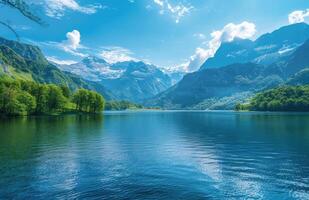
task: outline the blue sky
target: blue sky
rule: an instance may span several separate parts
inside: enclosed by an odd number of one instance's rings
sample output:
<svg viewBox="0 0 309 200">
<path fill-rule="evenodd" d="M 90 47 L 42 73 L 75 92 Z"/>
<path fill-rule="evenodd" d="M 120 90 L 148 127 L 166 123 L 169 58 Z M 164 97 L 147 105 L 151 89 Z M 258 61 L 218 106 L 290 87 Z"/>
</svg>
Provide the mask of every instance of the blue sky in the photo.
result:
<svg viewBox="0 0 309 200">
<path fill-rule="evenodd" d="M 13 24 L 24 42 L 30 42 L 39 45 L 49 59 L 59 62 L 68 63 L 81 60 L 85 56 L 93 54 L 104 58 L 111 62 L 133 59 L 146 61 L 171 70 L 194 71 L 206 59 L 213 54 L 222 41 L 230 41 L 237 37 L 254 39 L 263 33 L 271 31 L 281 26 L 309 19 L 308 0 L 250 0 L 127 0 L 26 0 L 32 4 L 32 10 L 46 22 L 47 26 L 40 26 L 31 22 L 12 9 L 0 7 L 1 17 Z M 14 38 L 12 34 L 4 28 L 0 28 L 0 35 L 9 38 Z"/>
</svg>

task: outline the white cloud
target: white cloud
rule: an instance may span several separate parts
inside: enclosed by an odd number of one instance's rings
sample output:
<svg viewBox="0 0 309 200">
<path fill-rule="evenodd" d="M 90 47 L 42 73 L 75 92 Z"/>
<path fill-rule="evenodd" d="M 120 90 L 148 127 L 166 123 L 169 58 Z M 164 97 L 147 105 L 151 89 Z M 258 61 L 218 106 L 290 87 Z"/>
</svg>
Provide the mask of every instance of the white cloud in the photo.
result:
<svg viewBox="0 0 309 200">
<path fill-rule="evenodd" d="M 291 24 L 300 23 L 305 21 L 305 18 L 309 16 L 309 9 L 302 11 L 300 10 L 294 11 L 291 13 L 290 13 L 288 17 L 290 25 Z"/>
<path fill-rule="evenodd" d="M 68 38 L 60 43 L 58 43 L 58 47 L 71 54 L 75 56 L 84 57 L 88 56 L 87 55 L 81 52 L 80 49 L 85 49 L 85 47 L 80 44 L 81 40 L 81 36 L 79 31 L 78 30 L 74 30 L 70 32 L 67 32 L 66 34 L 66 38 Z"/>
<path fill-rule="evenodd" d="M 195 54 L 190 57 L 190 61 L 187 67 L 186 66 L 186 71 L 188 72 L 192 72 L 197 71 L 200 67 L 210 55 L 210 52 L 200 47 L 199 47 L 197 48 L 196 49 Z"/>
<path fill-rule="evenodd" d="M 153 0 L 155 4 L 157 4 L 160 8 L 159 14 L 164 14 L 165 12 L 171 14 L 175 20 L 176 23 L 179 23 L 181 19 L 182 18 L 190 13 L 193 8 L 194 7 L 190 5 L 186 6 L 181 3 L 180 3 L 176 5 L 171 4 L 168 0 Z"/>
<path fill-rule="evenodd" d="M 80 47 L 81 36 L 79 31 L 77 30 L 73 30 L 72 32 L 68 32 L 66 35 L 67 39 L 65 42 L 65 47 L 70 49 L 75 50 Z"/>
<path fill-rule="evenodd" d="M 61 65 L 67 65 L 76 64 L 77 62 L 78 61 L 70 60 L 61 60 L 53 56 L 46 56 L 47 60 L 53 63 L 55 63 Z"/>
<path fill-rule="evenodd" d="M 137 61 L 139 60 L 131 56 L 134 54 L 129 50 L 121 47 L 105 47 L 107 48 L 103 48 L 103 49 L 99 54 L 99 56 L 105 60 L 109 63 L 114 63 L 128 61 Z"/>
<path fill-rule="evenodd" d="M 252 38 L 255 34 L 256 32 L 256 28 L 255 24 L 245 21 L 239 24 L 230 23 L 224 26 L 222 30 L 213 31 L 210 35 L 212 39 L 210 41 L 206 42 L 206 46 L 205 48 L 199 47 L 196 49 L 195 54 L 190 57 L 190 60 L 179 66 L 182 66 L 182 70 L 186 72 L 192 72 L 198 70 L 200 67 L 208 58 L 213 57 L 220 46 L 223 42 L 230 42 L 234 40 L 236 38 L 244 39 L 248 39 Z"/>
<path fill-rule="evenodd" d="M 63 42 L 46 41 L 48 42 L 37 42 L 38 45 L 45 46 L 49 47 L 54 48 L 60 49 L 72 55 L 80 57 L 85 57 L 89 55 L 83 52 L 88 48 L 80 44 L 81 42 L 81 35 L 79 31 L 78 30 L 74 30 L 70 32 L 67 32 L 66 34 L 66 38 L 68 39 L 61 41 Z"/>
<path fill-rule="evenodd" d="M 45 12 L 47 16 L 54 18 L 59 19 L 64 16 L 66 10 L 70 10 L 83 13 L 86 14 L 92 14 L 96 13 L 98 9 L 103 8 L 102 5 L 98 4 L 94 4 L 85 6 L 78 5 L 80 4 L 75 0 L 43 0 L 43 2 L 41 1 L 33 1 L 33 3 L 42 5 L 45 9 Z"/>
</svg>

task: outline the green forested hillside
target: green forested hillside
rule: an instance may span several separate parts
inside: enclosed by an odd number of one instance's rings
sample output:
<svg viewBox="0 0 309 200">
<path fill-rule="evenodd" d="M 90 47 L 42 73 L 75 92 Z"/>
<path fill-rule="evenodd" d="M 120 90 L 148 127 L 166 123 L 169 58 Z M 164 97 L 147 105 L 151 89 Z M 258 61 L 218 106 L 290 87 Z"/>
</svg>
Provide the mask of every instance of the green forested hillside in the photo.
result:
<svg viewBox="0 0 309 200">
<path fill-rule="evenodd" d="M 309 85 L 302 86 L 285 86 L 274 89 L 269 90 L 258 94 L 253 98 L 251 99 L 249 104 L 243 105 L 239 104 L 236 106 L 236 110 L 241 110 L 264 111 L 298 111 L 305 112 L 309 111 Z"/>
</svg>

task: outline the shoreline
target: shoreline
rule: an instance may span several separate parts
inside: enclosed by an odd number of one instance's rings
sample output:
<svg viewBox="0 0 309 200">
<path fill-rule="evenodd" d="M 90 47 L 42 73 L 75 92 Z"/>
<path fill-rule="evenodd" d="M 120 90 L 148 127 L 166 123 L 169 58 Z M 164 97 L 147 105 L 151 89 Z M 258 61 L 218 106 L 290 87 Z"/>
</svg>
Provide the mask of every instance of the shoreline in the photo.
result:
<svg viewBox="0 0 309 200">
<path fill-rule="evenodd" d="M 20 115 L 0 115 L 0 119 L 5 118 L 27 117 L 51 117 L 55 116 L 56 117 L 61 116 L 74 115 L 78 116 L 97 115 L 116 113 L 143 113 L 152 112 L 157 113 L 155 112 L 168 113 L 178 113 L 176 112 L 183 113 L 214 113 L 222 113 L 249 114 L 249 113 L 254 114 L 309 114 L 309 112 L 293 111 L 252 111 L 246 110 L 246 111 L 224 110 L 188 110 L 184 109 L 182 110 L 178 110 L 148 109 L 129 109 L 125 110 L 108 110 L 101 112 L 96 113 L 82 112 L 72 112 L 72 111 L 60 113 L 46 113 L 42 114 Z"/>
</svg>

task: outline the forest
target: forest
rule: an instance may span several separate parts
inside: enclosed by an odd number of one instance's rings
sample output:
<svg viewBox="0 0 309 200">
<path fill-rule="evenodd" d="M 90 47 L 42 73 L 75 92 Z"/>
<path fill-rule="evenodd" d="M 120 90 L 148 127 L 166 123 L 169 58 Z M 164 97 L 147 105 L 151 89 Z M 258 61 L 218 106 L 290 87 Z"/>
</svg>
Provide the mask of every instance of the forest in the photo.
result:
<svg viewBox="0 0 309 200">
<path fill-rule="evenodd" d="M 133 103 L 128 101 L 108 101 L 110 102 L 106 102 L 105 106 L 105 110 L 114 111 L 124 110 L 128 110 L 143 109 L 143 106 L 138 104 Z"/>
<path fill-rule="evenodd" d="M 74 93 L 65 85 L 58 86 L 54 84 L 42 84 L 30 81 L 6 79 L 0 79 L 0 109 L 1 115 L 17 116 L 22 115 L 31 115 L 54 114 L 58 114 L 70 112 L 97 113 L 104 110 L 105 102 L 105 98 L 96 92 L 84 89 L 77 89 Z"/>
<path fill-rule="evenodd" d="M 237 104 L 234 110 L 240 110 L 263 111 L 286 111 L 309 112 L 309 85 L 302 86 L 285 86 L 265 91 L 258 94 L 250 100 L 249 104 Z"/>
</svg>

